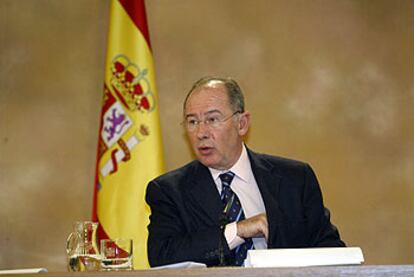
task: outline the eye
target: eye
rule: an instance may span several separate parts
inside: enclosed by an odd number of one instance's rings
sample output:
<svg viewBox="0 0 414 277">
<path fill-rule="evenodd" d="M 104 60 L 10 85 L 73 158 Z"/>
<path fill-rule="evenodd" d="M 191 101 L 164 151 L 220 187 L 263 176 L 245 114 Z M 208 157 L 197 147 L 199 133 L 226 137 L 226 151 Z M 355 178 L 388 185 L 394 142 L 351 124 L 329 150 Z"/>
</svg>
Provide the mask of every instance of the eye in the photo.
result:
<svg viewBox="0 0 414 277">
<path fill-rule="evenodd" d="M 196 126 L 198 123 L 199 122 L 195 119 L 190 119 L 192 118 L 188 119 L 187 120 L 186 122 L 187 126 Z"/>
<path fill-rule="evenodd" d="M 220 118 L 217 116 L 209 116 L 211 117 L 207 117 L 206 120 L 205 120 L 208 125 L 216 124 L 220 122 Z"/>
</svg>

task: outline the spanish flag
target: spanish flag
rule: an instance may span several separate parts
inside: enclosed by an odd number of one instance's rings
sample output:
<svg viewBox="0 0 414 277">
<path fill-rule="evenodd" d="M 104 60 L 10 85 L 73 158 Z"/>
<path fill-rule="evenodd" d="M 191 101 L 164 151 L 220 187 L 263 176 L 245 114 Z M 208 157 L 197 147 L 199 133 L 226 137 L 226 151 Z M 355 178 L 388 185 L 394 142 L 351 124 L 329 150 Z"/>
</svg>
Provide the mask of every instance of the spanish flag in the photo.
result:
<svg viewBox="0 0 414 277">
<path fill-rule="evenodd" d="M 152 55 L 146 18 L 144 0 L 111 0 L 110 16 L 103 99 L 99 134 L 93 214 L 93 220 L 99 222 L 98 239 L 109 238 L 132 238 L 134 243 L 134 269 L 149 268 L 146 245 L 150 210 L 144 201 L 146 187 L 149 181 L 163 172 L 163 155 L 157 96 Z"/>
</svg>

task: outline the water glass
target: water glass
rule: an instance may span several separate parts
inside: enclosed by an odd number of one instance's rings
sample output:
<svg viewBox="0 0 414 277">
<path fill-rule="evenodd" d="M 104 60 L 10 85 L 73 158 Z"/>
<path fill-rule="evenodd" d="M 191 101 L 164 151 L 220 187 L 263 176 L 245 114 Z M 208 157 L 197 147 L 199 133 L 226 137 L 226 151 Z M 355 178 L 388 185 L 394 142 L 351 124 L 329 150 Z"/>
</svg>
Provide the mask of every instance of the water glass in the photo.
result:
<svg viewBox="0 0 414 277">
<path fill-rule="evenodd" d="M 104 239 L 100 241 L 101 259 L 101 270 L 106 271 L 132 270 L 133 268 L 132 259 L 133 261 L 133 243 L 132 239 Z"/>
</svg>

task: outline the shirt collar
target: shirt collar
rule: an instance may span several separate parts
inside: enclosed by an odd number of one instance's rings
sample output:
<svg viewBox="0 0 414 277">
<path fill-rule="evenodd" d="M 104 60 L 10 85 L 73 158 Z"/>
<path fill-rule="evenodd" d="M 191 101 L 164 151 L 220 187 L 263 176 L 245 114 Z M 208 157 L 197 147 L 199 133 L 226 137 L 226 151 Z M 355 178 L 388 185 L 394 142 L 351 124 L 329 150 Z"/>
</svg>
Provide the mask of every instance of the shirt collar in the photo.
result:
<svg viewBox="0 0 414 277">
<path fill-rule="evenodd" d="M 226 172 L 231 171 L 239 178 L 245 182 L 249 183 L 249 172 L 251 167 L 246 148 L 244 144 L 243 143 L 241 155 L 238 160 L 230 169 L 226 170 L 218 170 L 213 168 L 209 168 L 210 171 L 215 182 L 217 182 L 219 175 Z"/>
</svg>

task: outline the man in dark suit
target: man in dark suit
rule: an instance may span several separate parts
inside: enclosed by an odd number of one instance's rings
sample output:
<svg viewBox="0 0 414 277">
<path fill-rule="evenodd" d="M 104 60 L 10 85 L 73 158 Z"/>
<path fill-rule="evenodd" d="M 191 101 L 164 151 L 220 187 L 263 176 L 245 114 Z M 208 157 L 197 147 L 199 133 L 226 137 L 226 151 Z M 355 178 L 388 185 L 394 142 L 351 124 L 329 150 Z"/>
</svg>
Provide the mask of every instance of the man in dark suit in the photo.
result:
<svg viewBox="0 0 414 277">
<path fill-rule="evenodd" d="M 248 249 L 318 247 L 329 247 L 346 246 L 341 240 L 337 229 L 331 224 L 329 211 L 324 207 L 320 188 L 317 179 L 310 166 L 306 163 L 273 156 L 255 153 L 246 147 L 243 141 L 250 125 L 250 113 L 244 109 L 244 99 L 238 84 L 230 78 L 206 77 L 196 82 L 186 97 L 184 104 L 184 125 L 190 142 L 197 159 L 178 169 L 163 175 L 150 182 L 147 188 L 146 200 L 151 209 L 148 244 L 148 256 L 151 267 L 184 261 L 192 261 L 204 263 L 209 266 L 220 265 L 242 265 Z"/>
</svg>

